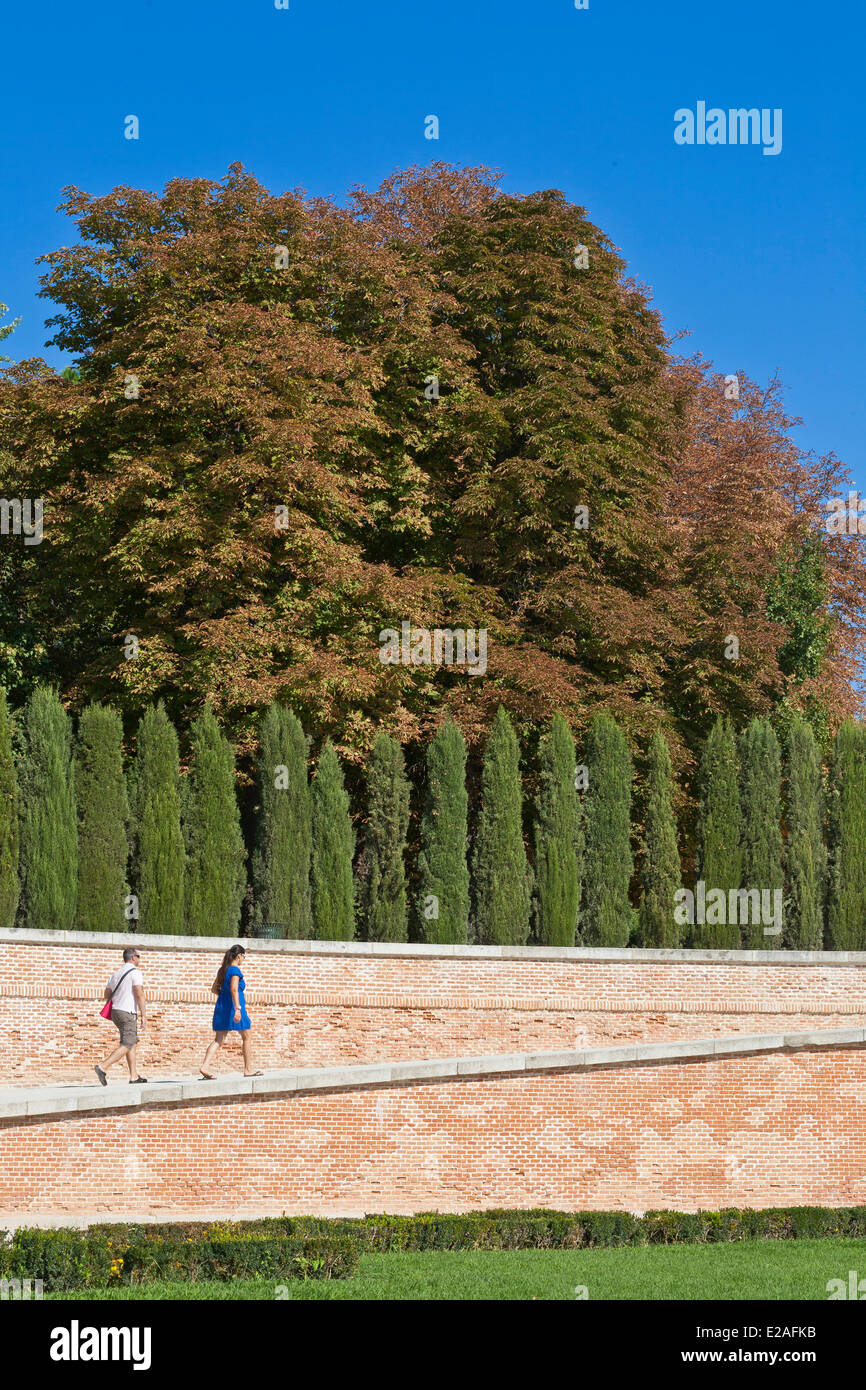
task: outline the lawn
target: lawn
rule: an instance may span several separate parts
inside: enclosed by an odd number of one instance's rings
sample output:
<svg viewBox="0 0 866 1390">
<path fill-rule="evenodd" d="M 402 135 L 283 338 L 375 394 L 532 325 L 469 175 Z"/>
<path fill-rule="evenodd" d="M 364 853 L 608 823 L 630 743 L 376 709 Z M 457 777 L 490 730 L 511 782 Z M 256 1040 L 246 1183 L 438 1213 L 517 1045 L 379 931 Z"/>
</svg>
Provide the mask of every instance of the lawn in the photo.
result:
<svg viewBox="0 0 866 1390">
<path fill-rule="evenodd" d="M 284 1286 L 290 1299 L 311 1300 L 533 1300 L 575 1300 L 577 1286 L 586 1286 L 589 1300 L 718 1299 L 827 1300 L 827 1281 L 836 1278 L 847 1280 L 851 1268 L 866 1274 L 866 1240 L 816 1239 L 600 1249 L 591 1250 L 443 1251 L 361 1255 L 358 1273 L 352 1281 L 293 1281 Z M 273 1300 L 275 1283 L 250 1281 L 232 1283 L 160 1284 L 54 1295 L 50 1298 L 190 1300 Z"/>
</svg>

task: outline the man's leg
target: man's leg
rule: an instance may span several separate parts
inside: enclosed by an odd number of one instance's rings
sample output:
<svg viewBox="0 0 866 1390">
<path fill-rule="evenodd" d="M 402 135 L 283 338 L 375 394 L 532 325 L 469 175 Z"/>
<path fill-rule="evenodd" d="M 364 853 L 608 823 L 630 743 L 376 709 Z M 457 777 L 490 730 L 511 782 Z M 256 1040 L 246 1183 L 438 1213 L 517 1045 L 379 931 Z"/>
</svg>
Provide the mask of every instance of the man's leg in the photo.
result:
<svg viewBox="0 0 866 1390">
<path fill-rule="evenodd" d="M 125 1049 L 128 1069 L 129 1070 L 130 1080 L 134 1080 L 138 1077 L 137 1062 L 137 1044 Z"/>
<path fill-rule="evenodd" d="M 117 1045 L 101 1065 L 102 1069 L 106 1070 L 126 1055 L 127 1049 L 122 1045 Z"/>
</svg>

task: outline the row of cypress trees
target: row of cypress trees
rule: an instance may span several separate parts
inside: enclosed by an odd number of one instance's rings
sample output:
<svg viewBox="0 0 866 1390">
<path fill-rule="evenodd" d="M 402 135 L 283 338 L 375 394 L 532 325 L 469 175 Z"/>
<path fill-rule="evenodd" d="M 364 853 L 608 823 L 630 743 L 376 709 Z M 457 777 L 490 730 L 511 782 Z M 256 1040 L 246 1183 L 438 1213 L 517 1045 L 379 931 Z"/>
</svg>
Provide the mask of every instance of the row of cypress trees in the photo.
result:
<svg viewBox="0 0 866 1390">
<path fill-rule="evenodd" d="M 721 717 L 708 735 L 700 768 L 695 873 L 710 888 L 784 890 L 784 937 L 767 937 L 760 922 L 741 927 L 734 921 L 691 928 L 678 925 L 672 908 L 682 881 L 670 754 L 661 730 L 650 741 L 642 802 L 637 911 L 633 908 L 632 760 L 624 734 L 607 714 L 593 719 L 580 767 L 568 723 L 556 714 L 538 743 L 538 789 L 531 810 L 532 868 L 526 851 L 519 743 L 510 719 L 500 706 L 484 750 L 478 818 L 470 857 L 466 742 L 457 726 L 446 720 L 428 746 L 417 864 L 411 888 L 405 865 L 411 794 L 402 749 L 387 733 L 379 733 L 367 768 L 364 828 L 359 857 L 340 760 L 329 740 L 321 750 L 314 775 L 309 777 L 310 742 L 293 712 L 277 704 L 262 716 L 257 769 L 258 801 L 251 869 L 253 931 L 274 927 L 292 938 L 406 940 L 410 932 L 430 941 L 517 944 L 677 945 L 866 948 L 866 729 L 849 722 L 837 734 L 826 791 L 821 757 L 808 723 L 793 720 L 783 760 L 777 736 L 767 720 L 754 719 L 737 739 L 729 719 Z M 132 925 L 149 932 L 232 936 L 238 929 L 246 886 L 246 860 L 232 748 L 208 705 L 192 727 L 189 776 L 180 777 L 178 737 L 161 704 L 147 710 L 139 724 L 135 756 L 125 771 L 121 717 L 112 709 L 92 704 L 79 716 L 77 732 L 54 691 L 37 688 L 14 725 L 0 689 L 0 925 L 116 931 Z"/>
</svg>

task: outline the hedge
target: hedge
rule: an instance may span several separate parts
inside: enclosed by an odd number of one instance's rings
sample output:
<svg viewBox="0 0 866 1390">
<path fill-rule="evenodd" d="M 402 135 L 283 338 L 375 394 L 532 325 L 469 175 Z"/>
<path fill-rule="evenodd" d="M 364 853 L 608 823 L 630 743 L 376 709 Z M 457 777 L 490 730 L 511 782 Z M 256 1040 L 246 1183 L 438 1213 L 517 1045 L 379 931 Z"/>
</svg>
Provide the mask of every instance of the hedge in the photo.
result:
<svg viewBox="0 0 866 1390">
<path fill-rule="evenodd" d="M 0 1246 L 0 1277 L 41 1279 L 52 1292 L 121 1284 L 143 1284 L 161 1280 L 195 1282 L 210 1280 L 263 1279 L 283 1280 L 298 1278 L 335 1279 L 352 1278 L 358 1263 L 359 1245 L 343 1234 L 301 1235 L 295 1238 L 284 1231 L 267 1232 L 254 1227 L 243 1229 L 200 1228 L 201 1234 L 183 1236 L 170 1227 L 139 1228 L 107 1227 L 85 1231 L 21 1229 Z"/>
<path fill-rule="evenodd" d="M 172 1223 L 155 1226 L 107 1225 L 81 1231 L 20 1229 L 0 1243 L 0 1277 L 40 1278 L 51 1292 L 165 1280 L 182 1281 L 309 1278 L 344 1279 L 354 1275 L 360 1254 L 369 1252 L 453 1250 L 581 1249 L 819 1238 L 866 1238 L 866 1206 L 847 1208 L 795 1207 L 682 1212 L 659 1210 L 638 1217 L 622 1212 L 565 1212 L 544 1209 L 482 1211 L 457 1215 L 424 1213 L 412 1216 L 370 1215 L 360 1218 L 280 1217 L 240 1223 Z"/>
</svg>

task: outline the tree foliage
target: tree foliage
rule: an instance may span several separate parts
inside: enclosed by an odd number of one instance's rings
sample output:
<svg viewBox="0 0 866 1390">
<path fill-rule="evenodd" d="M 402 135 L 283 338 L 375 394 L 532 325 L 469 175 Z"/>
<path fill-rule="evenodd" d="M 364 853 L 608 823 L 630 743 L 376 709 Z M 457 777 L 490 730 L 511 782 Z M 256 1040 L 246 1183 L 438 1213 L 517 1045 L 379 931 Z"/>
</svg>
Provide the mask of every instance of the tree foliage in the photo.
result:
<svg viewBox="0 0 866 1390">
<path fill-rule="evenodd" d="M 183 934 L 185 922 L 185 853 L 181 822 L 178 737 L 161 702 L 146 709 L 138 728 L 136 757 L 131 780 L 134 833 L 133 882 L 139 905 L 139 927 L 141 931 L 158 934 Z"/>
<path fill-rule="evenodd" d="M 23 925 L 40 930 L 69 930 L 74 927 L 78 877 L 78 836 L 75 797 L 71 722 L 55 690 L 38 686 L 29 697 L 23 713 L 24 751 L 20 771 L 20 837 L 21 892 L 19 910 Z"/>
<path fill-rule="evenodd" d="M 703 881 L 707 893 L 718 889 L 727 896 L 731 890 L 739 890 L 742 880 L 742 826 L 739 759 L 735 734 L 730 720 L 719 716 L 711 729 L 703 748 L 699 772 L 699 816 L 696 861 L 696 878 Z M 740 945 L 740 927 L 731 920 L 726 909 L 723 921 L 695 925 L 695 945 L 707 948 L 734 949 Z"/>
<path fill-rule="evenodd" d="M 467 860 L 468 800 L 466 785 L 467 748 L 463 735 L 453 722 L 446 720 L 428 745 L 426 756 L 425 802 L 421 826 L 421 846 L 418 857 L 417 918 L 424 940 L 442 943 L 467 943 L 468 937 L 470 902 Z"/>
<path fill-rule="evenodd" d="M 771 894 L 766 901 L 771 910 L 783 886 L 781 816 L 781 758 L 778 740 L 769 720 L 752 719 L 740 738 L 741 791 L 741 875 L 743 889 Z M 755 919 L 758 914 L 751 910 L 748 923 L 741 923 L 743 946 L 748 949 L 778 949 L 782 943 L 781 934 L 773 934 L 777 924 Z"/>
<path fill-rule="evenodd" d="M 830 773 L 828 842 L 830 865 L 827 927 L 828 947 L 833 950 L 866 950 L 866 726 L 850 721 L 840 726 L 834 742 Z"/>
<path fill-rule="evenodd" d="M 79 930 L 120 932 L 127 928 L 126 901 L 128 894 L 129 810 L 123 760 L 123 734 L 122 721 L 118 711 L 93 703 L 83 711 L 78 722 L 76 746 L 75 786 L 78 815 L 79 861 L 76 926 Z"/>
<path fill-rule="evenodd" d="M 313 918 L 315 936 L 320 939 L 351 940 L 354 934 L 354 892 L 352 865 L 355 849 L 355 836 L 341 767 L 333 744 L 328 740 L 322 749 L 311 784 L 312 830 L 311 881 Z"/>
<path fill-rule="evenodd" d="M 799 717 L 790 725 L 786 749 L 786 804 L 787 838 L 785 849 L 785 944 L 799 950 L 820 950 L 823 945 L 827 863 L 824 829 L 825 822 L 823 772 L 819 750 L 810 723 Z"/>
<path fill-rule="evenodd" d="M 253 861 L 254 923 L 276 926 L 290 939 L 309 938 L 312 933 L 312 914 L 310 890 L 311 811 L 307 761 L 310 743 L 296 715 L 280 704 L 274 704 L 261 720 L 257 772 L 259 799 L 255 851 Z"/>
<path fill-rule="evenodd" d="M 534 869 L 536 937 L 540 944 L 573 946 L 575 942 L 580 898 L 582 846 L 582 822 L 575 783 L 576 761 L 574 740 L 567 723 L 560 714 L 555 714 L 548 729 L 539 742 L 539 790 L 536 798 L 534 824 L 535 865 Z"/>
<path fill-rule="evenodd" d="M 186 857 L 185 906 L 188 932 L 192 935 L 231 936 L 238 933 L 241 908 L 246 882 L 244 868 L 246 856 L 241 830 L 233 749 L 219 727 L 211 706 L 207 704 L 192 728 L 192 758 L 187 792 L 184 802 L 184 822 Z"/>
<path fill-rule="evenodd" d="M 5 690 L 0 685 L 0 930 L 14 926 L 19 898 L 19 811 L 18 780 L 13 748 L 11 720 Z"/>
<path fill-rule="evenodd" d="M 530 930 L 531 876 L 524 846 L 522 824 L 522 789 L 519 760 L 519 747 L 512 723 L 504 707 L 499 706 L 485 747 L 481 785 L 481 798 L 473 860 L 474 915 L 476 940 L 483 944 L 526 944 Z"/>
<path fill-rule="evenodd" d="M 408 913 L 405 859 L 410 793 L 402 747 L 384 731 L 376 739 L 367 771 L 368 803 L 364 842 L 364 873 L 360 886 L 367 939 L 371 941 L 404 941 L 408 939 Z"/>
<path fill-rule="evenodd" d="M 675 896 L 681 885 L 681 868 L 677 842 L 677 828 L 673 805 L 672 768 L 667 742 L 661 730 L 657 730 L 650 745 L 646 776 L 646 796 L 641 868 L 642 895 L 639 911 L 640 942 L 647 947 L 677 948 L 681 943 L 681 929 L 674 917 Z"/>
<path fill-rule="evenodd" d="M 633 869 L 630 818 L 632 775 L 632 761 L 626 738 L 616 722 L 607 715 L 598 715 L 593 720 L 586 741 L 588 787 L 585 799 L 586 837 L 584 901 L 581 919 L 581 934 L 584 944 L 623 947 L 628 946 L 633 922 L 633 913 L 629 898 L 629 887 Z"/>
</svg>

